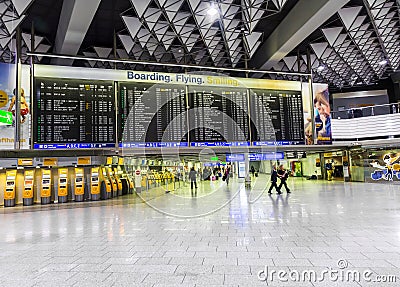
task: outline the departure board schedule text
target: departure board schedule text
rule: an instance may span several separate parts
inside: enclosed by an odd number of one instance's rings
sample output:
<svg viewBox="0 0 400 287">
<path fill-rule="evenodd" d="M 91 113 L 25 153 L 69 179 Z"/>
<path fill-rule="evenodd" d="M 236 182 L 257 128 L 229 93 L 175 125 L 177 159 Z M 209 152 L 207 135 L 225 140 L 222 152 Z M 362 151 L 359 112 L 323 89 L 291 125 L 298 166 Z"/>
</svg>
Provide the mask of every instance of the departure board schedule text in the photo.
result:
<svg viewBox="0 0 400 287">
<path fill-rule="evenodd" d="M 80 143 L 87 144 L 91 144 L 87 147 L 97 147 L 97 144 L 108 143 L 114 143 L 116 134 L 115 129 L 115 116 L 114 93 L 113 83 L 101 81 L 75 80 L 61 79 L 38 78 L 35 82 L 36 100 L 35 98 L 34 112 L 37 119 L 34 123 L 34 139 L 35 143 L 76 144 Z"/>
<path fill-rule="evenodd" d="M 198 143 L 205 142 L 246 142 L 250 140 L 249 126 L 247 90 L 238 88 L 226 88 L 206 87 L 189 87 L 188 99 L 190 108 L 189 115 L 190 140 L 194 146 Z"/>
<path fill-rule="evenodd" d="M 251 108 L 252 141 L 257 142 L 261 141 L 268 142 L 287 142 L 290 144 L 300 144 L 304 143 L 304 131 L 303 108 L 301 92 L 289 91 L 283 91 L 261 90 L 254 89 L 250 90 Z"/>
<path fill-rule="evenodd" d="M 131 83 L 120 83 L 119 87 L 120 93 L 120 129 L 119 133 L 123 143 L 175 143 L 179 145 L 184 142 L 187 146 L 188 137 L 187 132 L 186 105 L 186 91 L 184 85 L 159 84 Z"/>
</svg>

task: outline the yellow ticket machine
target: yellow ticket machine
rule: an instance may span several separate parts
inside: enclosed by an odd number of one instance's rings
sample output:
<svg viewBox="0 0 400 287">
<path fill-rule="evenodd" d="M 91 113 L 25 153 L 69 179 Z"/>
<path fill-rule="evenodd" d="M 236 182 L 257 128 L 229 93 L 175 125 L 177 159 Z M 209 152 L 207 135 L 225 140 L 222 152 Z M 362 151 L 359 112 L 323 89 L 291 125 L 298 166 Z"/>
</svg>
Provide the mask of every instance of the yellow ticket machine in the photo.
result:
<svg viewBox="0 0 400 287">
<path fill-rule="evenodd" d="M 28 206 L 33 205 L 34 201 L 34 176 L 35 170 L 25 170 L 24 175 L 24 183 L 23 200 L 23 204 L 24 206 Z"/>
<path fill-rule="evenodd" d="M 100 199 L 100 190 L 99 171 L 99 167 L 93 167 L 91 170 L 91 181 L 90 190 L 91 200 L 93 200 L 95 201 Z"/>
<path fill-rule="evenodd" d="M 52 182 L 51 175 L 51 170 L 49 169 L 42 169 L 41 189 L 40 196 L 41 194 L 41 204 L 49 204 L 51 201 L 51 186 Z"/>
<path fill-rule="evenodd" d="M 10 207 L 15 206 L 16 202 L 16 180 L 17 170 L 7 170 L 6 173 L 6 184 L 4 194 L 4 206 L 6 207 Z"/>
<path fill-rule="evenodd" d="M 111 183 L 112 193 L 112 197 L 117 197 L 118 193 L 118 187 L 117 182 L 111 170 L 111 168 L 107 167 L 105 167 L 106 172 L 107 176 L 109 179 Z"/>
<path fill-rule="evenodd" d="M 123 184 L 122 185 L 121 175 L 119 173 L 117 168 L 114 168 L 113 170 L 113 174 L 115 178 L 117 183 L 118 195 L 118 196 L 122 196 Z"/>
<path fill-rule="evenodd" d="M 129 188 L 128 192 L 129 194 L 133 193 L 134 187 L 134 181 L 131 175 L 129 174 L 126 175 L 126 176 L 128 183 L 128 188 Z"/>
<path fill-rule="evenodd" d="M 105 193 L 104 199 L 107 199 L 112 198 L 112 184 L 107 174 L 107 170 L 104 168 L 102 169 L 103 173 L 103 180 L 105 187 L 106 195 Z"/>
<path fill-rule="evenodd" d="M 68 168 L 59 168 L 58 171 L 58 203 L 64 203 L 68 201 Z"/>
<path fill-rule="evenodd" d="M 76 202 L 82 202 L 84 199 L 85 186 L 84 175 L 84 169 L 82 168 L 75 168 L 75 178 L 74 193 L 74 197 Z"/>
</svg>

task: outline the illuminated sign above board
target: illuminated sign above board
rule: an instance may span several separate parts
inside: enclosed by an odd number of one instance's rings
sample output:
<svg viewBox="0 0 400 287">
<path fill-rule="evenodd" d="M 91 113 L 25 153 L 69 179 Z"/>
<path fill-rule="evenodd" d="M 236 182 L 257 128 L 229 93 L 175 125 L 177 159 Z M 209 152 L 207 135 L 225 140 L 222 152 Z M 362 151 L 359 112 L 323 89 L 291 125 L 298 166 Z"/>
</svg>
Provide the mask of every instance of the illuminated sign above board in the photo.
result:
<svg viewBox="0 0 400 287">
<path fill-rule="evenodd" d="M 184 74 L 162 73 L 135 71 L 102 69 L 62 66 L 39 65 L 35 65 L 35 77 L 45 77 L 71 79 L 80 79 L 112 81 L 116 81 L 120 82 L 127 81 L 143 82 L 156 84 L 159 83 L 180 84 L 197 86 L 201 85 L 225 87 L 241 87 L 253 89 L 283 90 L 286 91 L 302 91 L 302 83 L 295 81 L 273 80 L 245 78 L 235 78 L 220 74 L 211 75 L 195 74 Z"/>
</svg>

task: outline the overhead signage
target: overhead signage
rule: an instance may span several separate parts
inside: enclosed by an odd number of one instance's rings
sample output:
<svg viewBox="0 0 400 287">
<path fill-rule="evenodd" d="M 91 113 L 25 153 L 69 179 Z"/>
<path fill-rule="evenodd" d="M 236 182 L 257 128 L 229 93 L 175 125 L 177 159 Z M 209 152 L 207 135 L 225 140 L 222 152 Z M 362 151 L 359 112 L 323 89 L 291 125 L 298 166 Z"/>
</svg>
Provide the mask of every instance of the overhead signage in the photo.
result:
<svg viewBox="0 0 400 287">
<path fill-rule="evenodd" d="M 296 141 L 261 141 L 257 141 L 252 143 L 254 144 L 252 145 L 257 146 L 279 146 L 296 145 L 300 145 L 304 144 L 304 142 Z"/>
<path fill-rule="evenodd" d="M 190 146 L 193 147 L 237 147 L 250 146 L 250 142 L 191 142 Z"/>
<path fill-rule="evenodd" d="M 137 143 L 132 142 L 130 143 L 120 143 L 119 146 L 121 148 L 164 148 L 183 147 L 188 147 L 188 143 L 186 142 L 135 142 Z"/>
<path fill-rule="evenodd" d="M 227 154 L 226 157 L 226 161 L 229 162 L 236 162 L 245 161 L 245 155 L 243 154 Z"/>
<path fill-rule="evenodd" d="M 250 153 L 248 156 L 249 161 L 260 161 L 279 160 L 283 160 L 284 158 L 284 153 L 282 152 L 274 152 L 270 153 Z M 226 161 L 229 162 L 241 162 L 245 161 L 245 155 L 243 154 L 227 154 L 226 157 Z"/>
<path fill-rule="evenodd" d="M 78 144 L 34 144 L 34 149 L 46 150 L 59 149 L 84 149 L 103 148 L 114 148 L 116 144 L 110 144 L 90 143 L 80 143 Z"/>
<path fill-rule="evenodd" d="M 18 166 L 33 166 L 33 159 L 31 158 L 20 158 L 22 159 L 18 159 Z"/>
<path fill-rule="evenodd" d="M 91 157 L 89 156 L 87 157 L 78 157 L 77 162 L 78 165 L 90 165 L 91 163 Z"/>
<path fill-rule="evenodd" d="M 261 154 L 255 153 L 249 154 L 249 161 L 260 161 L 279 160 L 283 160 L 284 158 L 284 153 L 282 152 L 276 152 L 272 153 L 259 153 Z"/>
<path fill-rule="evenodd" d="M 110 80 L 113 81 L 131 81 L 153 83 L 163 83 L 192 85 L 196 86 L 203 85 L 225 87 L 243 87 L 255 89 L 257 88 L 264 89 L 295 91 L 300 91 L 303 83 L 295 81 L 274 80 L 243 78 L 234 78 L 221 75 L 178 74 L 168 73 L 160 73 L 136 71 L 102 69 L 75 67 L 43 65 L 35 65 L 35 77 L 52 77 L 68 79 Z"/>
<path fill-rule="evenodd" d="M 56 158 L 44 158 L 43 161 L 43 165 L 46 166 L 57 166 L 58 162 L 58 159 Z"/>
</svg>

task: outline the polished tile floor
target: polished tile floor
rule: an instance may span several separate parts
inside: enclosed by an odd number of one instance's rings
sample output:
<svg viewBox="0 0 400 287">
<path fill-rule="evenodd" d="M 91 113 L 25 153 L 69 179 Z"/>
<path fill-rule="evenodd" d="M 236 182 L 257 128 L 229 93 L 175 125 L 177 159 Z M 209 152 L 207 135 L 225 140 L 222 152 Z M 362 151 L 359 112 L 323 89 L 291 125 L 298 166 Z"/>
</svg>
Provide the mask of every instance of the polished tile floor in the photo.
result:
<svg viewBox="0 0 400 287">
<path fill-rule="evenodd" d="M 130 196 L 99 203 L 61 205 L 43 209 L 38 207 L 30 208 L 3 209 L 0 222 L 0 286 L 280 286 L 400 286 L 400 188 L 392 185 L 311 181 L 299 179 L 290 179 L 289 183 L 293 193 L 289 196 L 285 193 L 281 196 L 274 194 L 270 197 L 264 190 L 268 178 L 259 176 L 253 183 L 252 189 L 246 189 L 243 183 L 233 180 L 227 186 L 225 182 L 202 182 L 195 193 L 187 185 L 169 193 L 155 197 L 144 191 L 140 197 Z M 325 276 L 327 271 L 335 271 L 342 275 L 346 271 L 358 272 L 363 277 L 359 280 Z M 315 280 L 300 278 L 305 271 L 312 271 L 320 277 Z M 372 282 L 379 280 L 398 281 L 394 283 Z M 364 278 L 364 272 L 370 272 L 368 276 Z"/>
</svg>

